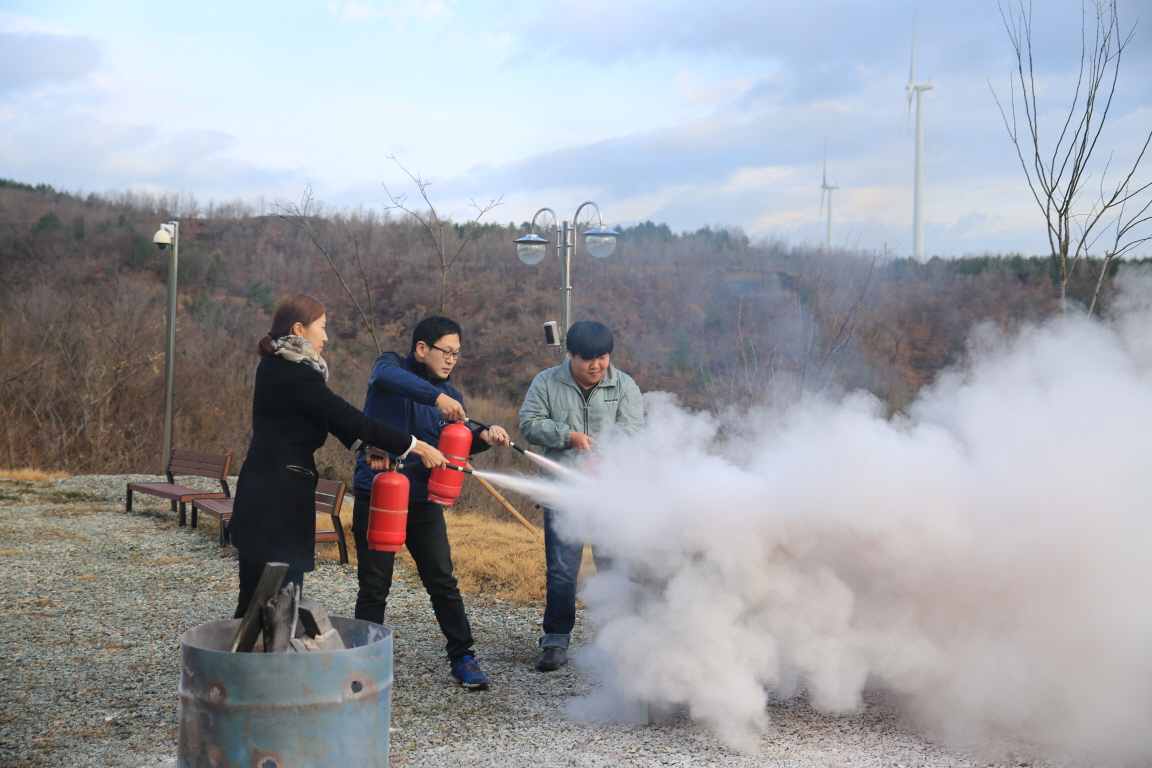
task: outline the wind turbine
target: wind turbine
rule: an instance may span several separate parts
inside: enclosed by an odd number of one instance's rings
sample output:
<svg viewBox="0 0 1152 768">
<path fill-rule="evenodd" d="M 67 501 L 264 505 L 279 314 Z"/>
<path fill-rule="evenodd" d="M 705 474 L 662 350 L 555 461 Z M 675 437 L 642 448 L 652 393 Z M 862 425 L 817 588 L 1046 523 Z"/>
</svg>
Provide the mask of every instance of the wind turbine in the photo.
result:
<svg viewBox="0 0 1152 768">
<path fill-rule="evenodd" d="M 930 80 L 924 83 L 917 83 L 915 79 L 915 8 L 914 17 L 910 70 L 905 111 L 906 117 L 910 108 L 912 99 L 915 93 L 916 107 L 914 188 L 913 231 L 913 256 L 920 263 L 924 262 L 923 222 L 922 211 L 923 163 L 923 117 L 922 92 L 933 88 Z"/>
<path fill-rule="evenodd" d="M 833 250 L 833 238 L 832 191 L 840 188 L 838 184 L 829 184 L 827 180 L 827 173 L 826 144 L 825 142 L 822 184 L 821 207 L 823 207 L 824 196 L 827 192 L 828 205 L 827 226 L 827 235 L 826 250 L 830 252 Z"/>
</svg>

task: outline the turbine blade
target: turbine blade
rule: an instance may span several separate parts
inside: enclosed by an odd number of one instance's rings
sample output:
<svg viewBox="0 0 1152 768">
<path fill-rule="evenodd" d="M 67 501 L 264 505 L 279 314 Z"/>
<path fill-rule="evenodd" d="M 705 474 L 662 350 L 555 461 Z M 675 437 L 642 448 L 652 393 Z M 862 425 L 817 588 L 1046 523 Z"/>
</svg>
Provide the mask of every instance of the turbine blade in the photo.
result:
<svg viewBox="0 0 1152 768">
<path fill-rule="evenodd" d="M 904 108 L 904 121 L 905 127 L 910 123 L 910 111 L 911 103 L 915 87 L 915 44 L 916 26 L 917 4 L 914 0 L 913 7 L 913 20 L 911 42 L 909 79 L 906 87 L 907 93 Z"/>
<path fill-rule="evenodd" d="M 826 187 L 827 183 L 827 176 L 826 172 L 827 166 L 827 137 L 825 143 L 823 157 L 822 187 Z"/>
</svg>

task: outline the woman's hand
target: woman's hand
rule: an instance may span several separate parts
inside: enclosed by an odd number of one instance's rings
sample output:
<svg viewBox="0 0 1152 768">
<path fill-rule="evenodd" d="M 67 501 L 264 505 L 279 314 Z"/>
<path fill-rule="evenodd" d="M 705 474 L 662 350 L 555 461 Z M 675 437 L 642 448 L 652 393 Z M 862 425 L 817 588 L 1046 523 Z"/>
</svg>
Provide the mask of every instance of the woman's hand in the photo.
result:
<svg viewBox="0 0 1152 768">
<path fill-rule="evenodd" d="M 390 460 L 388 454 L 371 447 L 366 453 L 367 462 L 370 468 L 375 471 L 383 471 L 390 469 Z"/>
<path fill-rule="evenodd" d="M 447 460 L 441 452 L 436 448 L 423 441 L 418 440 L 411 452 L 416 454 L 420 457 L 423 465 L 431 469 L 444 467 L 448 464 Z"/>
</svg>

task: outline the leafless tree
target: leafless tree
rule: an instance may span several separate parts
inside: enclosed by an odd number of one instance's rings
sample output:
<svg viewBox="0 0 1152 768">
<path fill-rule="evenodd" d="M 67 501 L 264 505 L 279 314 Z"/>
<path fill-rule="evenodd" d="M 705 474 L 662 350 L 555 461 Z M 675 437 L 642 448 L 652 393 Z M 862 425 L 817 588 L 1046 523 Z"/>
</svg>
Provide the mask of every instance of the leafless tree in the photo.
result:
<svg viewBox="0 0 1152 768">
<path fill-rule="evenodd" d="M 482 205 L 470 200 L 475 213 L 460 229 L 458 242 L 449 244 L 447 240 L 447 232 L 457 232 L 450 215 L 446 218 L 441 216 L 429 198 L 428 189 L 433 182 L 412 173 L 394 156 L 388 156 L 416 186 L 419 194 L 426 206 L 426 210 L 420 211 L 410 205 L 405 194 L 395 194 L 383 183 L 384 189 L 391 203 L 387 208 L 402 211 L 416 219 L 428 233 L 438 256 L 440 267 L 440 302 L 438 314 L 443 314 L 448 300 L 447 286 L 448 274 L 453 268 L 468 245 L 483 236 L 485 230 L 477 228 L 479 220 L 502 203 L 503 196 L 492 199 Z"/>
<path fill-rule="evenodd" d="M 1071 104 L 1051 126 L 1056 129 L 1050 136 L 1046 131 L 1050 124 L 1038 104 L 1038 85 L 1035 65 L 1031 2 L 1008 0 L 999 4 L 1002 19 L 1015 53 L 1016 63 L 1012 76 L 1007 110 L 993 86 L 993 93 L 1035 199 L 1045 217 L 1052 255 L 1058 268 L 1060 312 L 1067 314 L 1067 285 L 1082 258 L 1095 278 L 1087 313 L 1092 314 L 1113 261 L 1152 237 L 1147 225 L 1152 221 L 1152 199 L 1146 195 L 1152 185 L 1137 174 L 1152 139 L 1151 129 L 1134 160 L 1115 173 L 1113 152 L 1100 147 L 1101 135 L 1115 97 L 1122 55 L 1133 38 L 1134 26 L 1124 31 L 1118 17 L 1117 0 L 1097 0 L 1083 7 L 1079 72 Z M 1098 168 L 1099 180 L 1093 185 L 1092 174 Z M 1098 149 L 1108 157 L 1094 159 Z"/>
<path fill-rule="evenodd" d="M 298 205 L 291 202 L 288 206 L 276 205 L 281 210 L 277 217 L 303 230 L 322 254 L 359 313 L 374 342 L 378 356 L 383 351 L 376 333 L 371 290 L 361 257 L 359 240 L 349 226 L 345 228 L 354 245 L 354 258 L 363 283 L 366 297 L 367 311 L 361 304 L 342 276 L 331 255 L 309 218 L 309 209 L 314 203 L 312 188 L 308 184 Z"/>
</svg>

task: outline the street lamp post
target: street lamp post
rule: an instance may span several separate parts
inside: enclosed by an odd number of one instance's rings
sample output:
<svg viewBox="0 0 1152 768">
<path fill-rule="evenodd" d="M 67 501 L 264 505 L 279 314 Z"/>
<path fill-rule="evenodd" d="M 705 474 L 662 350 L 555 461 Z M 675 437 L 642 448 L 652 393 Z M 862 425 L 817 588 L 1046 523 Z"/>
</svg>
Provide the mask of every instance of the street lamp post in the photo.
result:
<svg viewBox="0 0 1152 768">
<path fill-rule="evenodd" d="M 166 470 L 172 453 L 174 400 L 176 323 L 177 279 L 179 222 L 174 221 L 161 225 L 152 240 L 161 251 L 171 244 L 168 261 L 167 312 L 165 366 L 165 398 L 164 402 L 163 465 Z"/>
<path fill-rule="evenodd" d="M 579 206 L 571 221 L 562 221 L 556 230 L 556 255 L 561 261 L 561 294 L 560 319 L 554 340 L 550 338 L 547 330 L 551 323 L 546 323 L 546 342 L 560 347 L 562 355 L 567 351 L 566 338 L 571 322 L 571 261 L 576 249 L 576 224 L 583 209 L 590 205 L 595 211 L 599 224 L 582 233 L 589 253 L 598 258 L 605 258 L 614 251 L 619 233 L 605 226 L 601 212 L 595 202 L 587 201 Z M 542 208 L 534 214 L 530 227 L 530 234 L 517 240 L 517 255 L 524 264 L 533 265 L 540 263 L 546 254 L 548 240 L 535 234 L 537 218 L 543 213 L 550 213 L 554 222 L 558 218 L 551 208 Z"/>
</svg>

